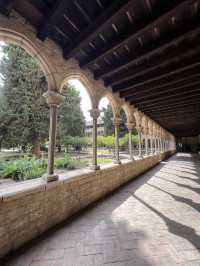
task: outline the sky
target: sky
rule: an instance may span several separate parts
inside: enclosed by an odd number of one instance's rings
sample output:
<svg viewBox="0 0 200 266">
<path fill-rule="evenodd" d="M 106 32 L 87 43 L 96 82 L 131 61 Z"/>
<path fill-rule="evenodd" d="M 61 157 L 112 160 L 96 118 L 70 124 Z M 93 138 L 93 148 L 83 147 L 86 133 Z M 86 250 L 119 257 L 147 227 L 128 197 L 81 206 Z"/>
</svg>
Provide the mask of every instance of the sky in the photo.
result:
<svg viewBox="0 0 200 266">
<path fill-rule="evenodd" d="M 70 80 L 69 83 L 73 85 L 80 94 L 81 100 L 81 108 L 85 117 L 86 121 L 91 120 L 90 113 L 89 115 L 89 110 L 91 110 L 92 109 L 90 99 L 86 89 L 80 81 L 76 79 L 72 79 L 74 80 Z M 99 107 L 100 111 L 103 107 L 108 107 L 106 106 L 110 103 L 109 102 L 107 98 L 102 98 L 102 101 L 101 99 Z M 0 41 L 0 62 L 3 55 L 3 53 L 1 47 L 1 46 L 5 43 Z M 1 77 L 0 79 L 0 86 L 1 84 Z"/>
<path fill-rule="evenodd" d="M 91 106 L 91 102 L 88 94 L 86 89 L 80 81 L 76 79 L 72 79 L 74 80 L 70 80 L 69 83 L 75 87 L 77 91 L 79 91 L 81 99 L 81 108 L 87 121 L 92 119 L 91 118 L 89 112 L 92 108 Z M 109 103 L 108 99 L 105 97 L 101 99 L 99 106 L 99 110 L 100 110 L 104 107 L 108 107 L 107 106 Z"/>
</svg>

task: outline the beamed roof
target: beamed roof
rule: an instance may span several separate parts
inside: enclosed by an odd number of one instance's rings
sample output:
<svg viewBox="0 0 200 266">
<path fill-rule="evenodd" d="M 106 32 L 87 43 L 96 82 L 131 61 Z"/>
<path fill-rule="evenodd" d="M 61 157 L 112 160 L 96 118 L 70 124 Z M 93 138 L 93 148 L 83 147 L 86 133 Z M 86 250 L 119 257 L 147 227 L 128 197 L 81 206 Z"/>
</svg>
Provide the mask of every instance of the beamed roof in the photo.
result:
<svg viewBox="0 0 200 266">
<path fill-rule="evenodd" d="M 71 0 L 23 0 L 7 1 L 3 0 L 0 5 L 1 12 L 9 15 L 9 10 L 13 8 L 37 28 L 39 38 L 43 40 L 48 36 L 63 48 L 63 56 L 67 59 L 73 57 L 78 60 L 82 68 L 88 68 L 93 72 L 96 79 L 103 79 L 106 85 L 110 85 L 114 92 L 119 92 L 120 96 L 138 108 L 162 126 L 177 136 L 183 136 L 200 134 L 200 0 L 172 0 L 168 1 L 158 0 Z"/>
</svg>

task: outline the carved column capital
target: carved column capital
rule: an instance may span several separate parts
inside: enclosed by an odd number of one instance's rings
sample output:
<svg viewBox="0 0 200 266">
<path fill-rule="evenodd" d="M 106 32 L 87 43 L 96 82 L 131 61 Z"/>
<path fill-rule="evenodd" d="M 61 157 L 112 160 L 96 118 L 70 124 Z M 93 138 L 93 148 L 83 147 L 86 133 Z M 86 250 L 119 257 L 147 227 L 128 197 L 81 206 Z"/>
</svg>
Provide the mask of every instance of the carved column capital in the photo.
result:
<svg viewBox="0 0 200 266">
<path fill-rule="evenodd" d="M 119 127 L 120 125 L 121 119 L 117 117 L 113 118 L 113 124 L 115 127 Z"/>
<path fill-rule="evenodd" d="M 129 131 L 133 130 L 135 126 L 135 124 L 133 123 L 126 123 L 126 126 Z"/>
<path fill-rule="evenodd" d="M 90 112 L 90 116 L 94 119 L 96 119 L 100 116 L 100 112 L 99 109 L 92 109 L 88 112 Z"/>
<path fill-rule="evenodd" d="M 65 98 L 64 96 L 54 91 L 48 90 L 47 92 L 42 95 L 45 97 L 48 104 L 48 105 L 53 106 L 59 107 L 59 106 Z"/>
</svg>

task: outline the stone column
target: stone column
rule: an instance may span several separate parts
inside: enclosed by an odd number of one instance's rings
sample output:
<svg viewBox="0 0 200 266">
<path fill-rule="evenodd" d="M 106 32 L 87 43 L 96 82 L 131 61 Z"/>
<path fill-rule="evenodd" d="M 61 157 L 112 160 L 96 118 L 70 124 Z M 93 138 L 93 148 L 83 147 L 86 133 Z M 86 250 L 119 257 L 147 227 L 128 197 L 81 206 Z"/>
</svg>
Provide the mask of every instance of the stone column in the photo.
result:
<svg viewBox="0 0 200 266">
<path fill-rule="evenodd" d="M 139 153 L 138 155 L 141 159 L 142 157 L 142 149 L 141 151 L 142 148 L 141 139 L 142 127 L 141 126 L 137 126 L 136 128 L 138 133 L 139 141 Z"/>
<path fill-rule="evenodd" d="M 160 154 L 160 139 L 158 135 L 157 142 L 157 154 Z"/>
<path fill-rule="evenodd" d="M 44 175 L 45 180 L 48 182 L 54 181 L 58 180 L 58 176 L 54 174 L 54 162 L 55 150 L 56 140 L 57 120 L 57 114 L 58 108 L 61 102 L 62 102 L 64 98 L 65 97 L 60 94 L 53 91 L 49 91 L 44 94 L 45 95 L 43 96 L 47 98 L 47 102 L 50 108 L 50 120 L 49 137 L 48 156 L 48 163 L 47 174 Z"/>
<path fill-rule="evenodd" d="M 117 164 L 121 164 L 121 162 L 119 156 L 119 130 L 120 122 L 120 118 L 115 118 L 113 119 L 113 123 L 115 130 L 115 156 L 114 163 Z"/>
<path fill-rule="evenodd" d="M 154 152 L 153 151 L 153 136 L 151 136 L 150 139 L 151 153 L 152 156 Z"/>
<path fill-rule="evenodd" d="M 100 111 L 97 109 L 92 109 L 91 111 L 90 109 L 90 114 L 93 120 L 93 129 L 92 133 L 93 141 L 92 145 L 93 151 L 92 164 L 91 169 L 94 170 L 99 170 L 100 168 L 97 164 L 97 120 L 100 114 Z"/>
<path fill-rule="evenodd" d="M 148 138 L 146 134 L 145 137 L 145 155 L 148 156 Z"/>
<path fill-rule="evenodd" d="M 134 126 L 134 124 L 130 123 L 128 123 L 126 124 L 129 134 L 129 156 L 130 160 L 134 160 L 133 153 L 132 137 L 132 133 Z"/>
</svg>

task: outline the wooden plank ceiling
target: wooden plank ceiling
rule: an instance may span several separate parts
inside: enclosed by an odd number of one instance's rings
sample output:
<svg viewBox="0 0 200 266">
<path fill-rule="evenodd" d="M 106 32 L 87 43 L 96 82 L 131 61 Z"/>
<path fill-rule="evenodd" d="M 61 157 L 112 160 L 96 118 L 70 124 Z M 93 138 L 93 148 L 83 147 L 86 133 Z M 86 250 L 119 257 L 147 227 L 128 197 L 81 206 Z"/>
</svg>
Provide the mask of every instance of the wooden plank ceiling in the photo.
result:
<svg viewBox="0 0 200 266">
<path fill-rule="evenodd" d="M 114 92 L 119 92 L 122 97 L 177 136 L 190 136 L 200 134 L 200 0 L 172 0 L 168 1 L 158 0 L 65 0 L 50 0 L 2 0 L 0 6 L 1 12 L 7 15 L 12 8 L 16 10 L 38 29 L 38 38 L 43 40 L 48 36 L 63 48 L 63 56 L 67 59 L 74 56 L 79 62 L 82 68 L 89 68 L 94 74 L 96 79 L 103 79 L 106 85 L 112 86 Z"/>
</svg>

